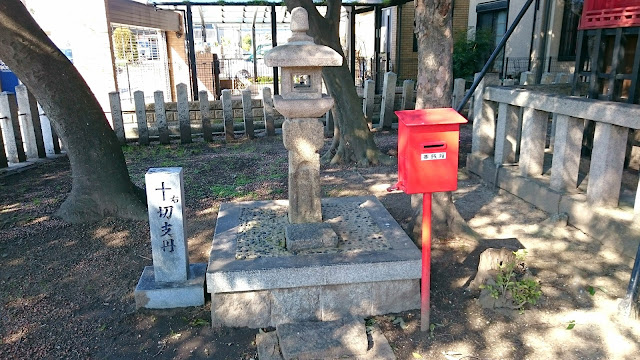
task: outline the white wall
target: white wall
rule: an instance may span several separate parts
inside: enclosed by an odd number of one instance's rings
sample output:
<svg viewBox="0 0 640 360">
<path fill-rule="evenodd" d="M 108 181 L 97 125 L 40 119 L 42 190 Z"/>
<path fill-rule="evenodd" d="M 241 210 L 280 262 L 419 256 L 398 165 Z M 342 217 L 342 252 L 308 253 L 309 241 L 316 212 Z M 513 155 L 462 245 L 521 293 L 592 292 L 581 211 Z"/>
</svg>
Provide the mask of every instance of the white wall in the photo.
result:
<svg viewBox="0 0 640 360">
<path fill-rule="evenodd" d="M 71 49 L 74 64 L 87 83 L 105 111 L 109 111 L 108 93 L 116 90 L 110 43 L 110 35 L 107 20 L 105 0 L 66 0 L 62 2 L 47 0 L 25 0 L 26 5 L 34 18 L 56 45 L 62 49 Z"/>
</svg>

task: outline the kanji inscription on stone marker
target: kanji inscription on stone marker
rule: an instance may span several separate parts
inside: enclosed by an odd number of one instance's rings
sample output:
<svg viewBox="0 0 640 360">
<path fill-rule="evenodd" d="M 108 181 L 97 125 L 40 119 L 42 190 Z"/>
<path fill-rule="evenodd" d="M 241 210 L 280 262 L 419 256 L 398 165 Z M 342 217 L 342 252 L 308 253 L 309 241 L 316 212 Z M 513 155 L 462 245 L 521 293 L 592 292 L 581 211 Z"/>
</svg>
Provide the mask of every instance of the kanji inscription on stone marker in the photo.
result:
<svg viewBox="0 0 640 360">
<path fill-rule="evenodd" d="M 187 280 L 189 271 L 188 252 L 186 238 L 183 203 L 184 196 L 182 168 L 177 167 L 173 168 L 150 168 L 145 176 L 148 206 L 154 274 L 156 282 L 178 282 Z"/>
</svg>

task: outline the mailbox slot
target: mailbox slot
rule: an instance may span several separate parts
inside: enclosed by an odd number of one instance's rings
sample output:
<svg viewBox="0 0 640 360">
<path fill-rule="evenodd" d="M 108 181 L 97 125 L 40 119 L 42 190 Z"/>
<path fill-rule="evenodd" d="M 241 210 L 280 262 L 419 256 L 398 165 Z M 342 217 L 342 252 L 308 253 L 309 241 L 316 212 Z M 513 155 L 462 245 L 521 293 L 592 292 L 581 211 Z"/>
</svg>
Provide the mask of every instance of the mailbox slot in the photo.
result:
<svg viewBox="0 0 640 360">
<path fill-rule="evenodd" d="M 409 194 L 451 191 L 457 189 L 457 180 L 459 137 L 459 124 L 467 122 L 464 118 L 452 108 L 431 109 L 396 111 L 399 119 L 398 138 L 398 188 Z"/>
<path fill-rule="evenodd" d="M 425 149 L 432 150 L 438 150 L 436 149 L 445 150 L 446 148 L 446 143 L 442 142 L 438 142 L 440 143 L 428 143 L 423 145 L 424 150 Z"/>
</svg>

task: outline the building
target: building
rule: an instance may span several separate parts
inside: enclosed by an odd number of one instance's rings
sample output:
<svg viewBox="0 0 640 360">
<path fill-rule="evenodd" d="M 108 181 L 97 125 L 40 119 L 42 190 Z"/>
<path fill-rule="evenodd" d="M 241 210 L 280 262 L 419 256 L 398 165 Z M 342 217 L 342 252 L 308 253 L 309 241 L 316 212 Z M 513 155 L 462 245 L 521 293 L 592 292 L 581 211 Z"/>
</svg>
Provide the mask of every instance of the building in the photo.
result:
<svg viewBox="0 0 640 360">
<path fill-rule="evenodd" d="M 576 59 L 576 43 L 579 21 L 582 8 L 582 0 L 500 0 L 496 1 L 476 0 L 469 0 L 468 26 L 470 35 L 482 30 L 492 33 L 496 45 L 525 5 L 530 5 L 513 33 L 506 43 L 504 50 L 496 60 L 492 69 L 503 77 L 519 78 L 519 74 L 524 71 L 534 71 L 539 79 L 543 72 L 564 72 L 573 73 Z"/>
<path fill-rule="evenodd" d="M 26 7 L 44 31 L 52 40 L 72 61 L 95 95 L 105 112 L 109 111 L 108 93 L 118 90 L 124 103 L 132 103 L 133 91 L 142 90 L 149 101 L 153 98 L 153 91 L 163 90 L 167 101 L 175 98 L 174 85 L 181 82 L 189 83 L 188 65 L 182 16 L 179 12 L 156 9 L 152 6 L 129 0 L 68 0 L 63 3 L 46 0 L 24 0 Z"/>
</svg>

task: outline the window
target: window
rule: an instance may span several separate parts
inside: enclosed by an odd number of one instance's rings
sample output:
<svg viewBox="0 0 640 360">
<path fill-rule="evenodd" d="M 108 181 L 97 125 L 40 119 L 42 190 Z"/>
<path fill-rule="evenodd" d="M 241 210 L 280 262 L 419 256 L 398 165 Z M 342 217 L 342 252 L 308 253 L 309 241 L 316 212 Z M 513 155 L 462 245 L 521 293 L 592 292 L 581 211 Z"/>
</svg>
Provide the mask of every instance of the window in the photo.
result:
<svg viewBox="0 0 640 360">
<path fill-rule="evenodd" d="M 570 61 L 575 60 L 576 52 L 576 46 L 578 26 L 583 4 L 583 0 L 565 0 L 564 4 L 562 26 L 559 48 L 558 59 L 560 61 Z"/>
<path fill-rule="evenodd" d="M 507 1 L 493 1 L 493 2 L 478 4 L 476 8 L 477 17 L 476 32 L 489 32 L 492 36 L 494 40 L 493 51 L 506 32 L 508 3 Z M 493 71 L 501 71 L 502 68 L 503 50 L 496 58 L 493 65 Z M 490 53 L 485 54 L 485 61 L 489 58 Z"/>
</svg>

